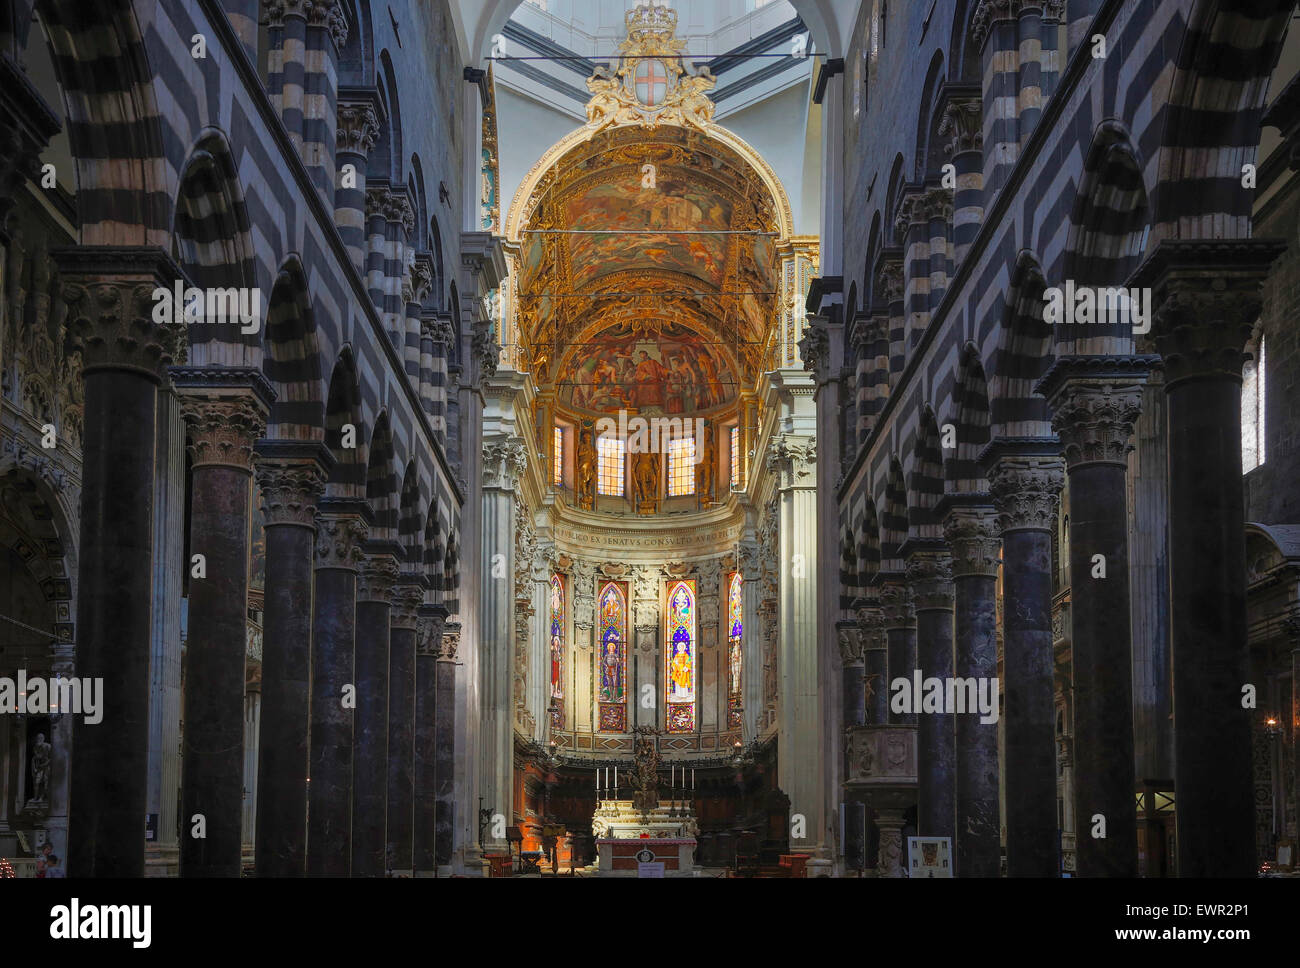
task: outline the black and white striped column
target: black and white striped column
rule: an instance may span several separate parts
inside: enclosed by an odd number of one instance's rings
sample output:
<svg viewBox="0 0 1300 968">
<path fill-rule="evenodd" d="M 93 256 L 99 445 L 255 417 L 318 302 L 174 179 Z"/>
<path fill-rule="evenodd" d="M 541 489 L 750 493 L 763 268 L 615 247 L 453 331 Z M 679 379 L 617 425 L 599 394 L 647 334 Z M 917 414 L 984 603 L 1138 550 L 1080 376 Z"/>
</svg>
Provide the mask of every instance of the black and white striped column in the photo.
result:
<svg viewBox="0 0 1300 968">
<path fill-rule="evenodd" d="M 947 99 L 939 133 L 950 139 L 944 148 L 954 166 L 956 186 L 953 195 L 953 209 L 952 232 L 954 266 L 962 263 L 980 229 L 984 210 L 983 177 L 983 161 L 982 100 L 976 96 Z"/>
<path fill-rule="evenodd" d="M 312 182 L 328 206 L 333 200 L 336 174 L 335 167 L 338 89 L 338 55 L 346 41 L 349 29 L 341 0 L 312 0 L 309 7 L 304 58 L 304 95 L 303 99 L 302 158 Z"/>
<path fill-rule="evenodd" d="M 337 126 L 337 177 L 334 203 L 336 224 L 353 265 L 365 276 L 368 243 L 366 176 L 368 155 L 376 143 L 379 132 L 379 121 L 373 105 L 367 101 L 348 101 L 339 103 Z"/>
<path fill-rule="evenodd" d="M 1005 183 L 1019 153 L 1018 119 L 1020 114 L 1018 100 L 1019 36 L 1014 4 L 1004 0 L 981 0 L 975 7 L 970 28 L 975 44 L 982 50 L 983 166 L 986 207 Z"/>
</svg>

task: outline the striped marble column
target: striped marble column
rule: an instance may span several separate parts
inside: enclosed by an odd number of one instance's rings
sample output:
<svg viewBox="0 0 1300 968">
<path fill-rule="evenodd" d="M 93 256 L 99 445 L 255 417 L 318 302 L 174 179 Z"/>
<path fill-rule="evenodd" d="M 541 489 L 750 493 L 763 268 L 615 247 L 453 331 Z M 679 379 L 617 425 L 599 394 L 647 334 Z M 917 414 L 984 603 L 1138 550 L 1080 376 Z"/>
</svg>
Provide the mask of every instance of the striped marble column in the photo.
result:
<svg viewBox="0 0 1300 968">
<path fill-rule="evenodd" d="M 868 438 L 872 424 L 872 379 L 875 362 L 874 355 L 875 346 L 874 335 L 875 319 L 867 314 L 858 314 L 854 321 L 851 339 L 855 362 L 854 381 L 855 440 L 861 443 Z"/>
<path fill-rule="evenodd" d="M 872 312 L 870 333 L 871 345 L 870 354 L 871 364 L 868 376 L 868 422 L 866 428 L 859 428 L 859 444 L 864 445 L 874 425 L 876 418 L 883 409 L 890 393 L 890 346 L 889 333 L 890 321 L 888 313 L 877 309 Z"/>
<path fill-rule="evenodd" d="M 1018 101 L 1019 80 L 1019 33 L 1014 11 L 1020 5 L 1014 0 L 982 0 L 975 6 L 970 29 L 975 43 L 982 51 L 983 123 L 983 166 L 986 207 L 1004 184 L 1018 157 L 1019 147 L 1018 120 L 1020 113 Z"/>
<path fill-rule="evenodd" d="M 1040 86 L 1042 98 L 1044 102 L 1052 96 L 1059 83 L 1062 66 L 1062 55 L 1060 47 L 1061 28 L 1065 15 L 1065 0 L 1042 0 L 1040 55 Z"/>
<path fill-rule="evenodd" d="M 406 301 L 403 291 L 404 280 L 408 269 L 407 252 L 411 234 L 414 228 L 414 212 L 406 189 L 396 187 L 388 193 L 384 210 L 386 224 L 383 267 L 384 274 L 382 302 L 380 306 L 384 327 L 399 355 L 404 355 L 406 343 Z"/>
<path fill-rule="evenodd" d="M 422 380 L 421 395 L 435 433 L 447 448 L 448 442 L 449 396 L 450 379 L 448 359 L 454 336 L 450 319 L 447 314 L 439 314 L 423 320 L 422 340 L 427 342 L 429 353 L 429 363 L 427 380 Z"/>
<path fill-rule="evenodd" d="M 929 248 L 926 322 L 933 318 L 946 293 L 949 280 L 952 274 L 952 247 L 951 230 L 953 219 L 953 196 L 948 190 L 934 187 L 927 190 L 920 200 L 920 212 L 926 223 L 926 236 Z M 925 328 L 921 327 L 914 332 L 914 340 L 919 340 Z"/>
<path fill-rule="evenodd" d="M 222 6 L 232 27 L 251 62 L 256 64 L 258 56 L 258 42 L 259 0 L 222 0 Z"/>
<path fill-rule="evenodd" d="M 346 101 L 339 104 L 336 137 L 338 169 L 334 202 L 336 224 L 353 265 L 364 275 L 366 271 L 366 255 L 368 248 L 366 174 L 368 154 L 377 142 L 380 122 L 373 106 L 369 101 Z"/>
<path fill-rule="evenodd" d="M 308 11 L 313 5 L 312 0 L 263 0 L 263 11 L 268 27 L 267 81 L 266 86 L 269 97 L 295 147 L 301 155 L 303 142 L 304 103 L 306 90 L 306 56 L 308 25 Z"/>
<path fill-rule="evenodd" d="M 930 309 L 929 291 L 931 268 L 931 248 L 928 206 L 925 201 L 925 190 L 915 187 L 905 191 L 900 201 L 895 221 L 896 234 L 903 248 L 903 297 L 905 317 L 903 343 L 904 363 L 911 350 L 918 342 L 928 322 Z"/>
<path fill-rule="evenodd" d="M 327 205 L 331 203 L 336 178 L 335 165 L 338 88 L 338 55 L 347 39 L 349 27 L 344 13 L 342 0 L 313 0 L 309 7 L 304 59 L 304 95 L 303 100 L 302 157 L 312 182 Z"/>
<path fill-rule="evenodd" d="M 950 98 L 946 102 L 938 133 L 950 139 L 944 148 L 954 166 L 956 185 L 953 196 L 953 218 L 952 222 L 953 260 L 955 267 L 963 262 L 978 232 L 983 219 L 983 162 L 982 101 L 978 95 L 972 97 Z"/>
<path fill-rule="evenodd" d="M 1042 59 L 1043 19 L 1041 4 L 1038 0 L 1021 0 L 1011 6 L 1018 9 L 1016 24 L 1017 60 L 1016 70 L 1017 88 L 1016 98 L 1017 112 L 1017 134 L 1019 145 L 1023 147 L 1039 121 L 1045 97 L 1043 91 L 1043 63 Z"/>
<path fill-rule="evenodd" d="M 884 251 L 877 267 L 879 292 L 888 310 L 888 384 L 891 388 L 897 376 L 902 370 L 906 361 L 904 339 L 905 335 L 906 317 L 904 298 L 904 276 L 901 250 L 892 248 Z"/>
<path fill-rule="evenodd" d="M 388 226 L 386 214 L 392 189 L 385 183 L 369 185 L 365 192 L 365 223 L 366 247 L 364 269 L 367 292 L 376 309 L 383 312 L 386 283 L 385 267 L 388 244 L 387 236 Z"/>
<path fill-rule="evenodd" d="M 421 380 L 422 331 L 421 325 L 422 302 L 428 296 L 432 282 L 432 265 L 431 256 L 425 252 L 408 261 L 408 268 L 404 278 L 402 295 L 405 302 L 405 339 L 403 349 L 404 368 L 408 378 L 414 388 L 418 391 Z"/>
</svg>

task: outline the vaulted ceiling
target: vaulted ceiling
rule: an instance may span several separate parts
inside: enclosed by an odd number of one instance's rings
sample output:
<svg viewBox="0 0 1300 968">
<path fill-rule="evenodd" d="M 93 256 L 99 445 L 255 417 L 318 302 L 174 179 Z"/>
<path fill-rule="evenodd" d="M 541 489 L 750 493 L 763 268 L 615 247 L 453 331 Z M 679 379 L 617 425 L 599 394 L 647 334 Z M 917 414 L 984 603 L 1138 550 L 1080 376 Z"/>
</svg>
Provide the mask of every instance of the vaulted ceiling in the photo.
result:
<svg viewBox="0 0 1300 968">
<path fill-rule="evenodd" d="M 547 169 L 529 198 L 521 223 L 516 294 L 521 337 L 530 367 L 540 385 L 556 384 L 562 402 L 593 411 L 663 405 L 669 413 L 707 410 L 731 402 L 746 373 L 756 373 L 769 340 L 778 290 L 778 204 L 754 167 L 728 144 L 698 131 L 666 125 L 655 128 L 627 127 L 605 131 L 571 148 Z M 640 359 L 639 384 L 650 374 L 693 384 L 678 401 L 658 403 L 661 393 L 625 386 Z M 612 365 L 603 396 L 592 393 L 593 378 Z"/>
</svg>

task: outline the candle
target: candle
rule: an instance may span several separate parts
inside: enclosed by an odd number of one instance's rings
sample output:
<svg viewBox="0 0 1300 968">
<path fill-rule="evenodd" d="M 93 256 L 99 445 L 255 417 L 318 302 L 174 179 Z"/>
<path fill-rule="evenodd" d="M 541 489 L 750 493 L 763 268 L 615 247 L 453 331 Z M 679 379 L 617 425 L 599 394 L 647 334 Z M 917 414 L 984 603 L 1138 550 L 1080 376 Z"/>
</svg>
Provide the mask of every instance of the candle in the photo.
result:
<svg viewBox="0 0 1300 968">
<path fill-rule="evenodd" d="M 692 792 L 695 788 L 695 768 L 692 768 L 691 773 L 691 786 Z"/>
<path fill-rule="evenodd" d="M 617 765 L 614 768 L 614 788 L 617 792 L 618 784 L 618 778 Z"/>
<path fill-rule="evenodd" d="M 672 772 L 671 776 L 670 787 L 675 786 L 675 763 L 672 766 Z"/>
</svg>

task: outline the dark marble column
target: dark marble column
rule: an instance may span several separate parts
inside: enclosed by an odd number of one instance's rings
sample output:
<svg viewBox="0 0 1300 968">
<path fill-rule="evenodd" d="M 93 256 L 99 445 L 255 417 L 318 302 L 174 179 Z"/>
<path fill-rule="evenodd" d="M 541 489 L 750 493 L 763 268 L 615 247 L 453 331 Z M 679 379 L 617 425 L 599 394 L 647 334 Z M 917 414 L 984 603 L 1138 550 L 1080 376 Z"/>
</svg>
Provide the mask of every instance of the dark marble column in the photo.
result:
<svg viewBox="0 0 1300 968">
<path fill-rule="evenodd" d="M 842 727 L 847 737 L 852 727 L 862 725 L 866 720 L 866 685 L 864 673 L 863 633 L 857 621 L 839 621 L 836 627 L 842 667 L 843 713 Z M 860 801 L 844 802 L 844 864 L 850 870 L 860 870 L 866 867 L 866 805 Z M 845 776 L 849 769 L 845 763 Z"/>
<path fill-rule="evenodd" d="M 262 673 L 262 700 L 259 730 L 255 864 L 258 876 L 299 877 L 305 875 L 312 599 L 316 511 L 333 458 L 322 444 L 291 441 L 263 441 L 257 445 L 257 477 L 263 503 L 266 565 Z"/>
<path fill-rule="evenodd" d="M 870 725 L 886 725 L 889 716 L 888 666 L 887 635 L 884 624 L 883 611 L 875 596 L 858 600 L 857 610 L 862 634 L 863 656 L 864 723 Z"/>
<path fill-rule="evenodd" d="M 1052 538 L 1063 480 L 1062 460 L 1047 453 L 1055 442 L 1030 443 L 1014 451 L 995 440 L 985 452 L 994 505 L 998 509 L 1003 538 L 1005 749 L 1005 787 L 1008 872 L 1011 877 L 1054 877 L 1059 875 L 1058 825 L 1056 803 L 1056 747 L 1054 727 L 1054 662 L 1051 620 L 1052 578 Z"/>
<path fill-rule="evenodd" d="M 880 573 L 879 595 L 887 641 L 887 676 L 883 685 L 889 710 L 888 721 L 891 725 L 917 725 L 915 705 L 911 713 L 894 712 L 892 683 L 901 678 L 908 680 L 909 688 L 915 671 L 917 654 L 916 619 L 911 593 L 902 574 Z"/>
<path fill-rule="evenodd" d="M 992 716 L 998 714 L 996 600 L 996 587 L 1001 539 L 996 514 L 991 507 L 976 502 L 989 500 L 987 495 L 972 495 L 973 501 L 945 500 L 938 509 L 944 520 L 944 534 L 952 553 L 953 567 L 955 647 L 954 674 L 956 678 L 991 682 Z M 998 877 L 1000 869 L 1000 848 L 997 719 L 984 723 L 978 713 L 955 716 L 954 732 L 956 769 L 955 788 L 956 833 L 954 866 L 956 877 Z"/>
<path fill-rule="evenodd" d="M 1040 383 L 1037 391 L 1047 397 L 1067 464 L 1070 507 L 1071 643 L 1073 690 L 1073 781 L 1078 877 L 1137 877 L 1137 816 L 1133 808 L 1136 786 L 1132 699 L 1132 660 L 1127 503 L 1127 461 L 1134 425 L 1139 415 L 1146 373 L 1154 359 L 1113 357 L 1060 357 Z M 1104 822 L 1104 837 L 1092 836 L 1099 816 Z"/>
<path fill-rule="evenodd" d="M 436 666 L 436 743 L 435 747 L 436 801 L 436 845 L 435 858 L 439 869 L 445 868 L 451 863 L 455 820 L 455 674 L 461 631 L 460 623 L 447 623 L 441 637 L 441 647 Z"/>
<path fill-rule="evenodd" d="M 352 811 L 352 850 L 351 875 L 355 877 L 380 877 L 385 873 L 389 696 L 390 595 L 399 574 L 398 557 L 394 554 L 371 548 L 358 573 L 356 599 L 356 644 L 354 668 L 356 691 L 353 744 Z"/>
<path fill-rule="evenodd" d="M 953 589 L 950 558 L 941 540 L 909 539 L 902 548 L 907 565 L 908 583 L 912 593 L 917 623 L 917 663 L 922 675 L 923 689 L 926 679 L 937 678 L 943 688 L 946 702 L 947 684 L 953 673 Z M 954 719 L 952 711 L 941 707 L 942 711 L 930 711 L 918 707 L 918 835 L 953 838 L 955 820 L 954 789 L 955 780 Z"/>
<path fill-rule="evenodd" d="M 413 871 L 414 774 L 414 743 L 416 692 L 416 631 L 418 610 L 426 593 L 423 582 L 406 577 L 395 588 L 390 623 L 388 744 L 387 763 L 387 869 L 393 876 L 410 876 Z"/>
<path fill-rule="evenodd" d="M 187 427 L 192 464 L 191 485 L 188 637 L 185 656 L 180 875 L 186 877 L 239 877 L 241 866 L 245 660 L 247 641 L 250 493 L 254 444 L 263 433 L 274 392 L 258 370 L 174 368 L 171 372 Z"/>
<path fill-rule="evenodd" d="M 68 330 L 81 346 L 85 407 L 77 587 L 76 675 L 103 680 L 102 720 L 94 725 L 74 716 L 67 867 L 73 877 L 138 877 L 144 875 L 144 818 L 146 812 L 156 396 L 177 346 L 179 326 L 154 323 L 154 288 L 171 289 L 180 272 L 160 248 L 79 247 L 54 251 L 68 308 Z"/>
<path fill-rule="evenodd" d="M 325 498 L 317 517 L 315 596 L 313 615 L 311 723 L 307 871 L 310 876 L 346 876 L 350 871 L 354 706 L 346 701 L 348 692 L 355 688 L 354 659 L 356 621 L 355 598 L 357 572 L 363 557 L 362 544 L 368 531 L 368 506 L 362 500 Z"/>
<path fill-rule="evenodd" d="M 1163 360 L 1168 413 L 1170 607 L 1173 679 L 1178 876 L 1251 876 L 1256 869 L 1250 709 L 1243 708 L 1243 687 L 1251 683 L 1246 628 L 1244 501 L 1241 473 L 1240 398 L 1243 350 L 1262 305 L 1260 290 L 1271 263 L 1286 247 L 1278 240 L 1163 241 L 1135 276 L 1131 285 L 1152 288 L 1155 311 L 1152 332 Z"/>
<path fill-rule="evenodd" d="M 415 876 L 434 876 L 437 866 L 437 852 L 436 848 L 438 792 L 437 777 L 437 665 L 443 646 L 446 609 L 439 604 L 420 607 L 416 636 L 415 677 L 414 777 L 413 863 Z"/>
</svg>

